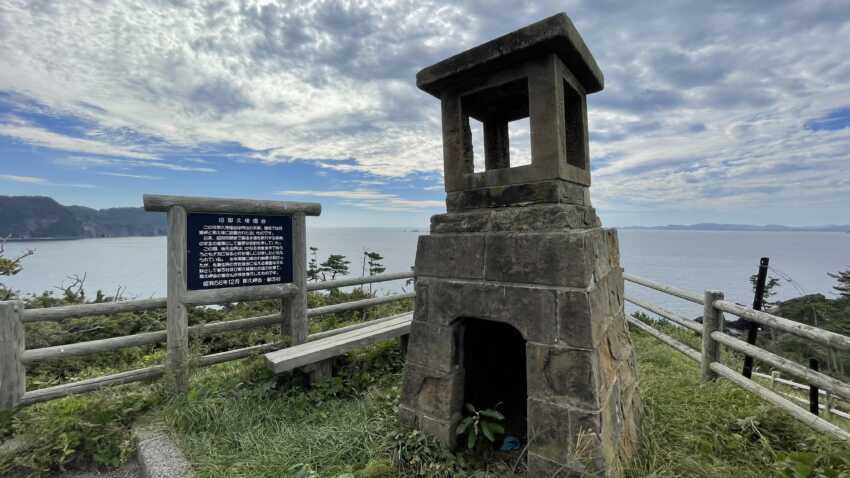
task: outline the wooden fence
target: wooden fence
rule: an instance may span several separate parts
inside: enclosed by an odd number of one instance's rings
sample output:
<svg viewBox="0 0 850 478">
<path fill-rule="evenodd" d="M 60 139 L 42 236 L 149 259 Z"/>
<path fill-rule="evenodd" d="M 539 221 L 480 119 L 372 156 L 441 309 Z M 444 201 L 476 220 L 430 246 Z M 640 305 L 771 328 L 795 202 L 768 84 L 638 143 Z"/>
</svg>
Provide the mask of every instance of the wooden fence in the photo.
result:
<svg viewBox="0 0 850 478">
<path fill-rule="evenodd" d="M 26 367 L 40 362 L 76 356 L 92 355 L 131 347 L 171 342 L 171 329 L 35 349 L 26 349 L 24 324 L 41 321 L 58 322 L 73 318 L 162 309 L 166 307 L 166 298 L 74 305 L 26 310 L 22 301 L 0 302 L 0 410 L 7 410 L 19 405 L 27 405 L 59 398 L 72 394 L 90 392 L 104 387 L 160 378 L 168 371 L 165 365 L 157 365 L 34 390 L 26 391 Z M 262 316 L 209 323 L 188 327 L 189 337 L 195 337 L 272 325 L 282 325 L 283 312 Z M 415 293 L 403 293 L 314 308 L 306 311 L 307 318 L 365 308 L 414 297 Z M 412 272 L 391 273 L 321 282 L 307 283 L 306 290 L 311 291 L 414 278 Z M 200 366 L 208 366 L 278 349 L 284 347 L 283 342 L 251 346 L 203 356 L 196 362 Z M 277 291 L 270 294 L 231 294 L 226 296 L 219 294 L 212 300 L 197 300 L 191 305 L 199 305 L 284 297 L 288 295 L 287 285 L 282 285 Z M 307 336 L 310 341 L 350 331 L 371 324 L 364 322 Z"/>
<path fill-rule="evenodd" d="M 625 300 L 641 308 L 654 313 L 678 325 L 702 335 L 702 350 L 698 351 L 645 323 L 631 316 L 626 317 L 630 324 L 672 347 L 701 365 L 702 380 L 707 381 L 722 377 L 755 394 L 816 430 L 843 440 L 850 440 L 850 433 L 843 429 L 797 405 L 788 398 L 726 366 L 720 362 L 721 346 L 761 361 L 775 370 L 783 372 L 821 389 L 828 399 L 826 409 L 832 412 L 831 403 L 833 397 L 850 402 L 850 385 L 830 376 L 806 367 L 725 333 L 723 313 L 727 313 L 744 318 L 753 322 L 804 338 L 833 350 L 850 351 L 850 337 L 828 331 L 764 312 L 754 310 L 725 300 L 723 292 L 710 290 L 701 295 L 628 274 L 624 274 L 624 280 L 703 306 L 703 324 L 698 323 L 681 316 L 663 307 L 625 295 Z M 844 417 L 845 413 L 838 411 L 835 416 Z M 808 386 L 787 381 L 798 386 L 808 388 Z"/>
<path fill-rule="evenodd" d="M 755 394 L 815 429 L 840 439 L 850 440 L 850 433 L 796 405 L 792 400 L 806 401 L 792 395 L 788 398 L 776 392 L 776 383 L 802 389 L 809 386 L 770 375 L 755 373 L 757 377 L 772 380 L 769 388 L 720 363 L 720 346 L 754 358 L 782 372 L 818 387 L 827 398 L 824 410 L 836 417 L 850 418 L 848 414 L 833 407 L 833 399 L 850 402 L 850 385 L 828 375 L 810 369 L 723 332 L 723 313 L 729 313 L 807 339 L 833 350 L 850 350 L 850 337 L 845 336 L 725 301 L 722 291 L 706 291 L 704 296 L 625 273 L 627 281 L 704 306 L 703 324 L 692 321 L 665 308 L 627 295 L 624 300 L 703 336 L 702 352 L 695 350 L 674 338 L 631 316 L 627 317 L 630 324 L 672 347 L 701 365 L 702 378 L 707 381 L 722 377 Z M 0 302 L 0 410 L 56 399 L 72 394 L 90 392 L 109 386 L 160 378 L 167 373 L 166 365 L 157 365 L 30 391 L 26 391 L 26 367 L 44 361 L 109 352 L 129 347 L 168 343 L 170 329 L 35 349 L 25 349 L 24 324 L 41 321 L 61 321 L 72 318 L 161 309 L 166 307 L 166 298 L 150 299 L 33 309 L 25 309 L 21 301 Z M 193 337 L 254 328 L 282 323 L 282 313 L 197 325 L 188 328 L 189 337 Z M 307 318 L 359 309 L 415 297 L 413 292 L 307 309 Z M 196 361 L 199 366 L 209 366 L 282 348 L 286 344 L 278 342 L 246 347 L 203 356 Z M 311 291 L 413 278 L 414 272 L 402 272 L 306 284 L 306 289 Z M 369 321 L 310 335 L 307 340 L 312 341 L 357 329 L 375 322 Z M 217 297 L 216 302 L 266 299 L 268 294 L 260 296 Z M 283 285 L 274 296 L 285 296 L 288 292 Z M 197 304 L 210 303 L 202 300 Z"/>
</svg>

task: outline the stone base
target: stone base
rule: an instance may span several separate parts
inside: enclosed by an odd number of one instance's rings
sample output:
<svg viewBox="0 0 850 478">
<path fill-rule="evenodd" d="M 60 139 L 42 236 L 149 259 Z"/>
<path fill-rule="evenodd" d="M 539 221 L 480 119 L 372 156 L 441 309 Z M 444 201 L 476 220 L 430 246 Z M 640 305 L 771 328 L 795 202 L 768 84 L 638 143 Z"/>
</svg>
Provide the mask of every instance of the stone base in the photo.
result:
<svg viewBox="0 0 850 478">
<path fill-rule="evenodd" d="M 565 204 L 591 207 L 588 187 L 582 185 L 558 179 L 530 183 L 524 182 L 512 185 L 491 186 L 457 191 L 447 193 L 446 202 L 448 212 L 461 212 L 467 210 L 523 206 L 539 204 Z"/>
<path fill-rule="evenodd" d="M 636 363 L 623 309 L 623 285 L 616 231 L 601 229 L 592 209 L 566 205 L 547 205 L 459 214 L 453 213 L 432 217 L 432 235 L 420 237 L 417 258 L 416 306 L 410 337 L 401 402 L 401 423 L 426 431 L 452 447 L 456 442 L 455 427 L 463 416 L 465 371 L 464 335 L 467 318 L 506 323 L 518 331 L 525 342 L 526 384 L 511 383 L 512 377 L 505 377 L 505 387 L 526 386 L 529 476 L 548 476 L 557 469 L 560 476 L 579 476 L 582 472 L 619 477 L 624 464 L 636 451 L 640 404 L 637 386 Z M 562 222 L 547 221 L 542 218 L 563 218 Z"/>
</svg>

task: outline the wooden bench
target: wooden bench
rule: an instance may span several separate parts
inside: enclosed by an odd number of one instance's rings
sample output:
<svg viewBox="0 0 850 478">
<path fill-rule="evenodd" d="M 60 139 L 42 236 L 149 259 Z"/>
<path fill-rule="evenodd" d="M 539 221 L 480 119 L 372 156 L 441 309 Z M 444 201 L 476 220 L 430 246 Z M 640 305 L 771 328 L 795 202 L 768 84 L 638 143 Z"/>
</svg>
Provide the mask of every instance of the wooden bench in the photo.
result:
<svg viewBox="0 0 850 478">
<path fill-rule="evenodd" d="M 365 326 L 352 330 L 265 354 L 265 358 L 270 369 L 276 374 L 323 361 L 330 358 L 335 357 L 376 342 L 409 334 L 413 313 L 410 312 L 375 320 Z"/>
</svg>

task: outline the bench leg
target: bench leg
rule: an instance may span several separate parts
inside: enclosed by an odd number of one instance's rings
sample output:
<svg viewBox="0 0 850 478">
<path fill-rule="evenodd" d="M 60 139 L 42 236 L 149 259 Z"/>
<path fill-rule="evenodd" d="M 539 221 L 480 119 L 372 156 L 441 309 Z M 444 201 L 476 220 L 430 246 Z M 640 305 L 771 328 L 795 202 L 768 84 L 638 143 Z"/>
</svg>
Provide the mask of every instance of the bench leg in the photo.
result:
<svg viewBox="0 0 850 478">
<path fill-rule="evenodd" d="M 409 336 L 410 335 L 404 335 L 400 336 L 400 347 L 403 357 L 406 357 L 408 348 Z"/>
<path fill-rule="evenodd" d="M 311 385 L 331 378 L 333 374 L 333 359 L 329 359 L 327 360 L 321 361 L 311 365 L 304 367 L 304 371 L 307 373 L 309 382 Z"/>
</svg>

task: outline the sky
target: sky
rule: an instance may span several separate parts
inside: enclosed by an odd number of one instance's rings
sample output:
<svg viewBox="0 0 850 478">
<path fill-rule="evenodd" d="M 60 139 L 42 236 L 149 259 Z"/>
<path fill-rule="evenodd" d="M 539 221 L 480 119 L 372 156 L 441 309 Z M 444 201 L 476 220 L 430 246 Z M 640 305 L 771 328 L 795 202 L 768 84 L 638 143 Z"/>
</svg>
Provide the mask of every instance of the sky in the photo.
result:
<svg viewBox="0 0 850 478">
<path fill-rule="evenodd" d="M 483 42 L 559 12 L 569 14 L 605 74 L 605 90 L 588 97 L 593 203 L 608 226 L 682 224 L 703 222 L 805 225 L 850 224 L 850 2 L 842 1 L 498 1 L 235 1 L 150 0 L 98 1 L 0 0 L 0 195 L 48 195 L 63 203 L 95 207 L 140 206 L 143 193 L 213 196 L 322 202 L 323 216 L 310 222 L 319 226 L 427 226 L 429 216 L 445 211 L 439 101 L 414 87 L 416 71 Z M 512 158 L 527 155 L 528 126 L 511 124 Z"/>
</svg>

